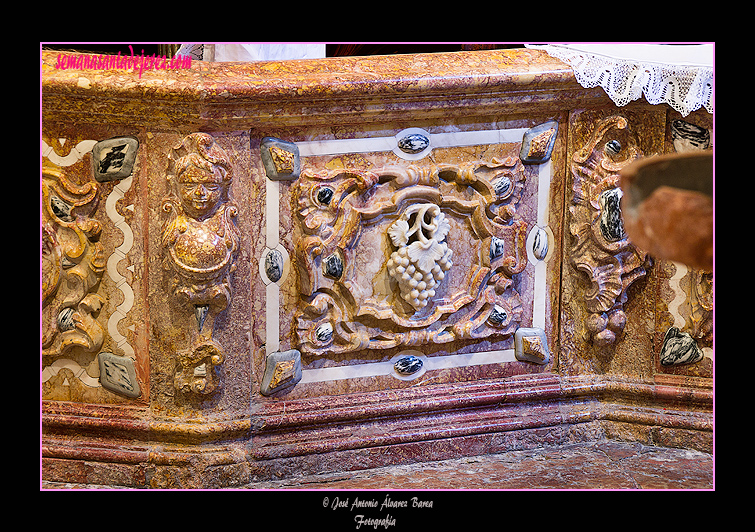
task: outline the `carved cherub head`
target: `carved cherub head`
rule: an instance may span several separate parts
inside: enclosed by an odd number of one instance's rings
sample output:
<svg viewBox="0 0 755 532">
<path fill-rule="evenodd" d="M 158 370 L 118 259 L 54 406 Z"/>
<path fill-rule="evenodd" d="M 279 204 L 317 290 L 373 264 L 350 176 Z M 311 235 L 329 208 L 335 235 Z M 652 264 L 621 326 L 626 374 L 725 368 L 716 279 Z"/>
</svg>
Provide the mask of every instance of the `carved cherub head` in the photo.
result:
<svg viewBox="0 0 755 532">
<path fill-rule="evenodd" d="M 174 192 L 180 202 L 183 212 L 194 219 L 203 220 L 213 215 L 221 204 L 228 200 L 228 190 L 232 180 L 232 168 L 226 152 L 215 144 L 212 137 L 205 133 L 195 133 L 186 137 L 180 146 L 174 149 L 171 158 L 171 167 L 168 178 L 173 180 Z"/>
</svg>

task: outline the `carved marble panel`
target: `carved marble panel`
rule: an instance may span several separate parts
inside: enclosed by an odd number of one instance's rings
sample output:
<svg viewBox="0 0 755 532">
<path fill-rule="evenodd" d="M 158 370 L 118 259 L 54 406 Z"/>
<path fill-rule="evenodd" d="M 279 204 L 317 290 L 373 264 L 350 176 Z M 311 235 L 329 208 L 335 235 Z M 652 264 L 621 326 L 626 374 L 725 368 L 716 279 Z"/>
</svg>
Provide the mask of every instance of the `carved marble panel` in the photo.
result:
<svg viewBox="0 0 755 532">
<path fill-rule="evenodd" d="M 294 191 L 304 236 L 297 244 L 296 254 L 300 272 L 301 300 L 295 316 L 300 347 L 307 354 L 341 353 L 363 349 L 382 349 L 421 343 L 445 343 L 460 339 L 511 335 L 521 321 L 521 301 L 512 279 L 527 263 L 525 222 L 512 220 L 524 176 L 518 159 L 467 165 L 420 166 L 409 165 L 365 171 L 304 171 Z M 321 187 L 333 188 L 334 196 L 325 209 L 317 197 Z M 503 179 L 510 180 L 512 189 L 502 196 L 496 193 L 494 182 Z M 460 262 L 454 269 L 454 253 Z"/>
<path fill-rule="evenodd" d="M 42 188 L 42 273 L 43 327 L 42 341 L 43 355 L 64 354 L 77 347 L 88 353 L 97 353 L 104 343 L 105 329 L 95 318 L 99 313 L 104 301 L 97 289 L 105 270 L 106 262 L 105 252 L 100 241 L 102 226 L 93 216 L 100 197 L 100 190 L 97 183 L 90 181 L 78 186 L 62 169 L 48 167 L 43 171 Z"/>
<path fill-rule="evenodd" d="M 714 272 L 706 271 L 668 260 L 658 260 L 658 284 L 657 301 L 659 317 L 655 331 L 656 372 L 694 377 L 713 377 L 713 356 Z M 666 153 L 694 152 L 712 149 L 712 116 L 707 113 L 695 112 L 683 118 L 676 111 L 670 111 L 668 120 L 665 143 Z"/>
<path fill-rule="evenodd" d="M 436 374 L 438 369 L 489 366 L 501 372 L 503 362 L 521 363 L 517 372 L 536 371 L 555 361 L 549 352 L 552 285 L 549 261 L 559 244 L 549 223 L 549 212 L 562 206 L 559 196 L 552 197 L 555 178 L 551 159 L 558 132 L 557 121 L 546 119 L 524 127 L 447 132 L 411 126 L 385 136 L 354 135 L 358 138 L 294 141 L 279 131 L 274 133 L 277 145 L 297 145 L 301 171 L 295 180 L 270 179 L 266 165 L 266 233 L 258 258 L 266 306 L 264 356 L 256 364 L 261 375 L 273 372 L 275 358 L 294 349 L 301 354 L 301 379 L 295 387 L 355 380 L 374 375 L 405 382 Z M 258 145 L 263 163 L 272 140 L 267 131 Z M 526 327 L 525 349 L 516 350 L 514 333 Z M 266 394 L 279 394 L 265 380 L 260 389 Z"/>
<path fill-rule="evenodd" d="M 132 224 L 134 193 L 132 186 L 136 177 L 138 143 L 133 135 L 112 136 L 113 128 L 76 127 L 50 124 L 43 135 L 41 194 L 42 336 L 41 342 L 43 399 L 99 403 L 114 403 L 144 398 L 139 381 L 145 378 L 143 363 L 135 349 L 138 319 L 131 313 L 139 285 L 133 274 L 139 257 L 135 254 Z M 114 359 L 125 373 L 115 376 L 115 366 L 108 365 Z M 95 158 L 112 161 L 102 165 L 103 173 L 99 172 Z M 117 153 L 108 159 L 114 145 Z M 113 368 L 112 379 L 105 372 Z M 127 151 L 122 160 L 118 153 Z M 122 386 L 126 377 L 130 384 Z"/>
</svg>

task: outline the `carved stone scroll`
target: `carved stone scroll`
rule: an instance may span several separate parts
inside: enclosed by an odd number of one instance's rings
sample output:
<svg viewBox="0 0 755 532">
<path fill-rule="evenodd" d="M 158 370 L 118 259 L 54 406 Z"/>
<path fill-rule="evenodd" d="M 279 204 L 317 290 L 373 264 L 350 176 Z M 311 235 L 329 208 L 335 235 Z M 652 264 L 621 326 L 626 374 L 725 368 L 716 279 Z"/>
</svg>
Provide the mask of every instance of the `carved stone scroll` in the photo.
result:
<svg viewBox="0 0 755 532">
<path fill-rule="evenodd" d="M 42 355 L 62 355 L 75 347 L 93 355 L 99 351 L 105 338 L 105 330 L 96 318 L 104 302 L 97 289 L 106 268 L 106 258 L 100 239 L 102 228 L 100 222 L 91 217 L 99 202 L 99 185 L 92 181 L 79 185 L 70 180 L 62 169 L 44 168 L 42 179 L 42 248 L 41 252 L 42 274 Z"/>
<path fill-rule="evenodd" d="M 643 156 L 630 130 L 627 119 L 621 116 L 612 116 L 596 123 L 588 142 L 574 154 L 571 165 L 573 179 L 569 229 L 573 237 L 570 253 L 571 266 L 586 275 L 591 285 L 583 299 L 590 314 L 586 326 L 595 345 L 612 345 L 627 323 L 623 307 L 627 297 L 627 289 L 633 282 L 646 275 L 646 269 L 649 265 L 649 257 L 631 243 L 624 232 L 620 208 L 619 171 L 637 158 Z"/>
<path fill-rule="evenodd" d="M 526 223 L 515 218 L 524 178 L 520 160 L 509 158 L 502 162 L 497 160 L 485 164 L 384 167 L 376 170 L 303 170 L 291 191 L 302 234 L 297 240 L 296 259 L 299 269 L 300 300 L 295 315 L 296 333 L 301 354 L 318 355 L 478 338 L 502 338 L 513 335 L 521 319 L 521 302 L 512 278 L 526 267 Z"/>
<path fill-rule="evenodd" d="M 163 227 L 162 239 L 171 292 L 176 305 L 195 318 L 194 326 L 189 328 L 191 341 L 188 349 L 177 354 L 176 387 L 181 390 L 204 394 L 212 393 L 219 385 L 216 369 L 224 360 L 222 346 L 212 338 L 215 317 L 227 307 L 232 294 L 230 276 L 235 268 L 235 260 L 239 247 L 239 233 L 234 220 L 238 211 L 229 194 L 233 177 L 233 169 L 227 153 L 215 143 L 211 135 L 204 133 L 196 133 L 188 136 L 170 153 L 167 177 L 170 192 L 163 202 L 163 210 L 169 215 Z"/>
</svg>

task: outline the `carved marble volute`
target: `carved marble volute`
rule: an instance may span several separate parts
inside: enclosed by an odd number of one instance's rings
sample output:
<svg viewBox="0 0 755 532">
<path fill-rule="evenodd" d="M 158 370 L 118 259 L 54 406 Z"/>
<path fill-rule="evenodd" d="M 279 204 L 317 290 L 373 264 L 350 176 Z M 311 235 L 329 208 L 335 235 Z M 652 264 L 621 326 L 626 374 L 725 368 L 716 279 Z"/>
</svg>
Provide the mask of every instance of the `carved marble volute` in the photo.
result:
<svg viewBox="0 0 755 532">
<path fill-rule="evenodd" d="M 92 181 L 79 185 L 69 179 L 63 170 L 44 167 L 42 179 L 42 253 L 42 355 L 61 355 L 74 348 L 81 349 L 88 354 L 96 354 L 102 346 L 105 336 L 104 328 L 96 319 L 105 300 L 96 292 L 107 263 L 100 239 L 102 228 L 98 221 L 90 217 L 97 207 L 99 199 L 99 185 Z"/>
<path fill-rule="evenodd" d="M 571 169 L 573 179 L 569 229 L 573 238 L 570 253 L 571 266 L 586 276 L 590 285 L 584 295 L 584 302 L 589 313 L 586 325 L 592 342 L 602 346 L 613 344 L 624 329 L 626 318 L 623 307 L 627 297 L 627 288 L 634 282 L 645 275 L 650 260 L 646 253 L 636 248 L 628 239 L 623 228 L 620 206 L 619 170 L 643 155 L 626 118 L 616 115 L 597 122 L 587 142 L 572 158 Z"/>
</svg>

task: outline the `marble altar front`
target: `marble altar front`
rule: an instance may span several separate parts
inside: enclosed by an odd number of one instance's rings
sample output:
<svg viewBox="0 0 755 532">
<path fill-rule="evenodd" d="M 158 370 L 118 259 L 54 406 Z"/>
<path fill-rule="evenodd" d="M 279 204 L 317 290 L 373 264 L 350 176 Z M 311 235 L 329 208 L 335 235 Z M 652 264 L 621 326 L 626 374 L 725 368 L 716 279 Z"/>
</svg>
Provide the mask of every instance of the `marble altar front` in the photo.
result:
<svg viewBox="0 0 755 532">
<path fill-rule="evenodd" d="M 713 431 L 712 273 L 653 257 L 629 241 L 622 223 L 619 172 L 638 158 L 678 151 L 680 130 L 712 130 L 712 116 L 703 110 L 682 117 L 672 109 L 639 101 L 618 109 L 600 90 L 580 87 L 568 66 L 538 50 L 508 50 L 244 63 L 193 63 L 177 69 L 58 68 L 57 53 L 42 52 L 42 476 L 50 480 L 145 487 L 200 488 L 233 486 L 283 476 L 454 457 L 605 437 L 711 451 Z"/>
</svg>

